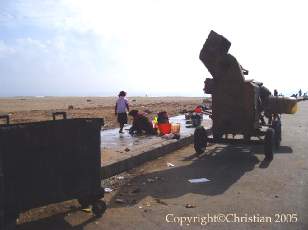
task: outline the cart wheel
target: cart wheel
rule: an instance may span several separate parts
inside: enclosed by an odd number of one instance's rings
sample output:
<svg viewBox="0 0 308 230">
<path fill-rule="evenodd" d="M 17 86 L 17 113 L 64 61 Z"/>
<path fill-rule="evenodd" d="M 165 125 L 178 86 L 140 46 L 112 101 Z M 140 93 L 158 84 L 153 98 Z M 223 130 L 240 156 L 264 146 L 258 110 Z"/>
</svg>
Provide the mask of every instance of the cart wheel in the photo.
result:
<svg viewBox="0 0 308 230">
<path fill-rule="evenodd" d="M 276 149 L 279 149 L 281 140 L 281 123 L 280 119 L 277 119 L 272 122 L 272 127 L 275 131 L 275 145 Z"/>
<path fill-rule="evenodd" d="M 107 208 L 106 203 L 104 201 L 100 200 L 96 201 L 92 206 L 92 210 L 93 214 L 97 217 L 101 217 L 103 213 L 104 213 Z"/>
<path fill-rule="evenodd" d="M 200 154 L 204 152 L 207 146 L 207 133 L 204 127 L 198 127 L 195 129 L 194 136 L 194 147 L 197 154 Z"/>
<path fill-rule="evenodd" d="M 272 160 L 273 158 L 273 148 L 275 141 L 275 133 L 274 129 L 270 128 L 269 128 L 266 130 L 264 142 L 264 147 L 265 159 L 268 160 Z"/>
</svg>

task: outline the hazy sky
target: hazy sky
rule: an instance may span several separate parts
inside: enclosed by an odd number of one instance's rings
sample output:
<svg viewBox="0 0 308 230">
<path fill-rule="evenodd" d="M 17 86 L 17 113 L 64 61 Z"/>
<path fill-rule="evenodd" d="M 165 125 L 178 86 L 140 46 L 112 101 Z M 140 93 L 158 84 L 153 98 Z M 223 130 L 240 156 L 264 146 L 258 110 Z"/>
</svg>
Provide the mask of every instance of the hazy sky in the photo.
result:
<svg viewBox="0 0 308 230">
<path fill-rule="evenodd" d="M 230 52 L 250 73 L 247 78 L 261 81 L 272 90 L 276 87 L 279 92 L 291 93 L 298 91 L 300 87 L 304 92 L 308 91 L 306 74 L 308 47 L 308 33 L 307 29 L 308 15 L 306 1 L 258 0 L 211 1 L 203 0 L 80 0 L 0 0 L 0 96 L 72 95 L 114 95 L 124 89 L 131 95 L 146 95 L 155 96 L 162 95 L 203 96 L 203 80 L 210 75 L 198 57 L 200 50 L 211 29 L 223 35 L 232 42 Z"/>
</svg>

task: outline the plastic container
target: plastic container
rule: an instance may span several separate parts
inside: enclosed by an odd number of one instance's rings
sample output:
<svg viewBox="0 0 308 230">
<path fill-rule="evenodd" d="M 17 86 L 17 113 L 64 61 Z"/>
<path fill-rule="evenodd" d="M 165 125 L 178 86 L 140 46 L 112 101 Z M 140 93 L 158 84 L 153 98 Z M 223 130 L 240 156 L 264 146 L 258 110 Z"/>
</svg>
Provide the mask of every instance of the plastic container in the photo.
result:
<svg viewBox="0 0 308 230">
<path fill-rule="evenodd" d="M 166 134 L 170 134 L 171 132 L 171 124 L 169 123 L 161 123 L 163 124 L 158 124 L 158 128 L 160 132 L 160 134 L 164 135 Z"/>
<path fill-rule="evenodd" d="M 175 134 L 179 134 L 180 132 L 180 123 L 172 123 L 171 126 L 171 133 Z"/>
</svg>

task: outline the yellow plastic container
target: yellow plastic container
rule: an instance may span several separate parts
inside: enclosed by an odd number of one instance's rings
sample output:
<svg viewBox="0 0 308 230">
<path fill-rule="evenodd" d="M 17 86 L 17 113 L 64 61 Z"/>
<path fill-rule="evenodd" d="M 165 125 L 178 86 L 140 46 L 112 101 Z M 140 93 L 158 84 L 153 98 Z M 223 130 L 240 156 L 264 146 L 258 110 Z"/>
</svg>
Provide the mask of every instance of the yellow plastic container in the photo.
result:
<svg viewBox="0 0 308 230">
<path fill-rule="evenodd" d="M 179 134 L 180 132 L 180 123 L 172 123 L 171 126 L 171 133 L 175 134 Z"/>
</svg>

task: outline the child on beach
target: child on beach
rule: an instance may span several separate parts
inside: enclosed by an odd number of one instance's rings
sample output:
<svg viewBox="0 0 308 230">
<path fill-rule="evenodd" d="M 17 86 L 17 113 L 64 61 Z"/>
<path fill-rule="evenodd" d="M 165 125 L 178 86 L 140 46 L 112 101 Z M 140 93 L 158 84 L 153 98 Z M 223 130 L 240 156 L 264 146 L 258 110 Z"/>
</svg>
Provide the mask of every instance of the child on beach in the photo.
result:
<svg viewBox="0 0 308 230">
<path fill-rule="evenodd" d="M 126 97 L 126 93 L 125 91 L 121 91 L 118 96 L 120 97 L 117 100 L 115 107 L 115 114 L 117 117 L 117 121 L 119 122 L 120 126 L 119 134 L 120 133 L 124 133 L 123 130 L 124 124 L 127 124 L 128 121 L 127 112 L 129 112 L 129 107 L 128 100 L 124 97 Z"/>
</svg>

